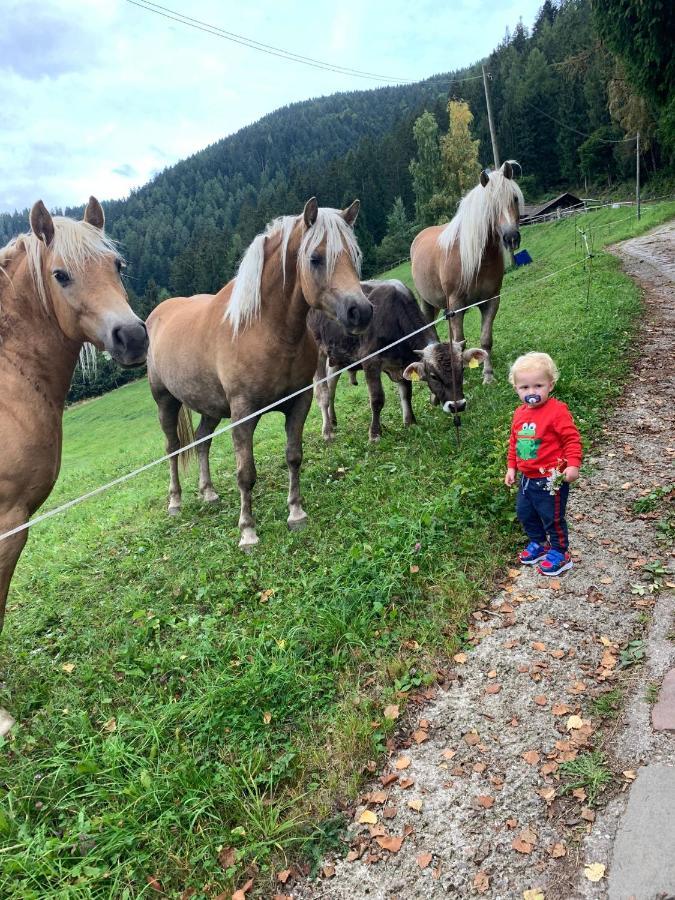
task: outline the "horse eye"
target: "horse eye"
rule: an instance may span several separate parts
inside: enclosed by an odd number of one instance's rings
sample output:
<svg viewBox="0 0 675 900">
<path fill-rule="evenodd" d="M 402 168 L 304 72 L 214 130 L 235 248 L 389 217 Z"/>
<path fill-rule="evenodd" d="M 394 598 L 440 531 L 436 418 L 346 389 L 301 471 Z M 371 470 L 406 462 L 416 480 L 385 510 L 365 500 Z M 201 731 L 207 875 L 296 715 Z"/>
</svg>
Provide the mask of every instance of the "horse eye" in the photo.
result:
<svg viewBox="0 0 675 900">
<path fill-rule="evenodd" d="M 310 258 L 310 262 L 312 266 L 317 267 L 322 265 L 324 260 L 322 256 L 318 253 L 314 253 Z"/>
<path fill-rule="evenodd" d="M 67 286 L 72 281 L 67 271 L 61 269 L 57 269 L 53 271 L 54 277 L 61 286 Z"/>
<path fill-rule="evenodd" d="M 115 261 L 115 266 L 117 270 L 117 272 L 121 274 L 124 269 L 126 269 L 126 264 L 120 258 L 116 258 Z"/>
</svg>

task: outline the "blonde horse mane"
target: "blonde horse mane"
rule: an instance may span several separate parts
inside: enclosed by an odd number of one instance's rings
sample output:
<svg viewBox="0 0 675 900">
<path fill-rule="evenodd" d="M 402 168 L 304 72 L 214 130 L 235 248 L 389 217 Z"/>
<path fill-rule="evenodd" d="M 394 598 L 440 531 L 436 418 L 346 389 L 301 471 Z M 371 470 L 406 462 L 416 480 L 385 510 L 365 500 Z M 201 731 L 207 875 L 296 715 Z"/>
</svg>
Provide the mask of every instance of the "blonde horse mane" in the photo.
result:
<svg viewBox="0 0 675 900">
<path fill-rule="evenodd" d="M 11 279 L 4 269 L 17 252 L 24 250 L 27 264 L 37 294 L 44 307 L 48 307 L 44 271 L 48 255 L 58 256 L 65 270 L 81 272 L 89 261 L 111 253 L 121 258 L 115 241 L 108 237 L 100 230 L 87 222 L 74 220 L 67 217 L 55 216 L 51 218 L 54 225 L 54 236 L 49 247 L 32 232 L 21 234 L 9 241 L 0 251 L 0 269 L 12 285 Z M 96 351 L 93 345 L 84 343 L 80 352 L 79 363 L 85 377 L 96 371 Z"/>
<path fill-rule="evenodd" d="M 462 198 L 457 212 L 438 237 L 438 244 L 447 254 L 458 239 L 461 263 L 461 286 L 466 288 L 477 274 L 485 247 L 489 236 L 496 228 L 503 213 L 507 211 L 513 199 L 514 191 L 517 199 L 519 214 L 523 212 L 524 198 L 522 192 L 514 179 L 508 179 L 504 175 L 501 170 L 489 172 L 489 182 L 484 188 L 480 183 Z"/>
<path fill-rule="evenodd" d="M 295 228 L 302 220 L 302 216 L 282 216 L 269 223 L 264 232 L 256 236 L 241 260 L 225 317 L 229 322 L 235 336 L 242 327 L 247 329 L 260 314 L 262 301 L 261 288 L 265 241 L 270 237 L 281 236 L 280 254 L 284 287 L 286 282 L 286 258 L 290 236 Z M 316 221 L 304 234 L 298 253 L 298 260 L 303 270 L 307 271 L 313 253 L 325 239 L 325 263 L 328 277 L 332 276 L 338 257 L 346 249 L 356 270 L 360 273 L 362 255 L 353 230 L 337 209 L 319 208 Z"/>
</svg>

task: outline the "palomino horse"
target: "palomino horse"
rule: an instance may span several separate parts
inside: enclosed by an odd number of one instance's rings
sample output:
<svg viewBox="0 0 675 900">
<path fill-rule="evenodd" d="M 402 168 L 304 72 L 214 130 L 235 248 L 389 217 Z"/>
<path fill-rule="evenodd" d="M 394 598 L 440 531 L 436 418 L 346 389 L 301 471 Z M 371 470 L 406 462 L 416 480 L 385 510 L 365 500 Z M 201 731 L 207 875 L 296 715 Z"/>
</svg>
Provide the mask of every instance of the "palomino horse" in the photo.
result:
<svg viewBox="0 0 675 900">
<path fill-rule="evenodd" d="M 308 201 L 301 216 L 280 217 L 251 243 L 241 262 L 236 278 L 215 294 L 170 299 L 159 304 L 147 319 L 151 345 L 148 358 L 149 382 L 166 438 L 167 453 L 174 452 L 191 440 L 191 430 L 185 408 L 197 410 L 202 416 L 196 437 L 210 436 L 222 418 L 239 420 L 311 383 L 317 364 L 317 347 L 306 326 L 310 307 L 323 310 L 355 334 L 367 328 L 373 312 L 360 287 L 359 272 L 361 255 L 352 227 L 358 213 L 359 200 L 343 211 L 318 207 L 315 197 Z M 303 527 L 308 519 L 301 505 L 299 474 L 302 458 L 302 431 L 313 397 L 309 390 L 275 407 L 284 414 L 287 440 L 286 457 L 289 471 L 288 524 L 291 529 Z M 261 415 L 255 415 L 232 430 L 241 500 L 240 545 L 245 550 L 258 542 L 251 506 L 251 494 L 256 478 L 252 437 Z M 203 501 L 217 502 L 209 467 L 210 440 L 197 445 L 200 470 L 199 491 Z M 170 461 L 169 514 L 178 513 L 182 501 L 176 455 Z"/>
<path fill-rule="evenodd" d="M 103 234 L 104 214 L 99 202 L 91 196 L 82 222 L 51 216 L 41 201 L 36 202 L 30 213 L 31 232 L 19 236 L 0 250 L 0 422 L 2 426 L 2 449 L 0 453 L 0 535 L 26 523 L 30 515 L 44 502 L 57 480 L 61 457 L 63 408 L 77 359 L 85 341 L 107 350 L 118 363 L 127 367 L 144 363 L 149 342 L 144 324 L 130 309 L 120 275 L 122 261 L 112 241 Z M 27 537 L 27 529 L 0 540 L 0 631 L 3 623 L 6 599 L 12 574 Z"/>
<path fill-rule="evenodd" d="M 499 295 L 504 274 L 504 250 L 515 251 L 520 243 L 519 220 L 524 201 L 521 190 L 513 179 L 513 170 L 510 162 L 505 162 L 498 172 L 483 171 L 480 176 L 480 183 L 461 199 L 457 214 L 446 226 L 429 226 L 416 237 L 411 247 L 412 275 L 428 321 L 432 321 L 439 309 L 457 309 L 480 300 L 487 300 L 479 306 L 482 318 L 480 345 L 487 355 L 484 365 L 484 384 L 494 380 L 491 356 L 493 323 L 499 306 Z M 450 319 L 453 340 L 464 342 L 463 312 Z M 465 401 L 458 401 L 456 413 L 464 409 Z"/>
</svg>

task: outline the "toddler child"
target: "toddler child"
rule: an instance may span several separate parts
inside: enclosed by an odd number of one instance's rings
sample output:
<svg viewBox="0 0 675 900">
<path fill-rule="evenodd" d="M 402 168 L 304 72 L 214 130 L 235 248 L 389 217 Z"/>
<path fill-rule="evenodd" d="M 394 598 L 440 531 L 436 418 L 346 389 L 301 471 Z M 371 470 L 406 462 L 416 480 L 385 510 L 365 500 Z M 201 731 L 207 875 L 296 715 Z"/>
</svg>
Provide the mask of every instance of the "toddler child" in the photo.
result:
<svg viewBox="0 0 675 900">
<path fill-rule="evenodd" d="M 520 562 L 526 565 L 536 565 L 540 574 L 548 576 L 557 575 L 571 568 L 573 564 L 568 549 L 568 531 L 565 516 L 570 484 L 578 479 L 582 456 L 580 435 L 566 404 L 551 396 L 559 374 L 557 366 L 547 353 L 531 352 L 517 358 L 510 370 L 509 379 L 523 403 L 516 410 L 513 417 L 504 483 L 508 486 L 514 485 L 517 470 L 521 475 L 515 510 L 530 542 L 519 555 Z"/>
</svg>

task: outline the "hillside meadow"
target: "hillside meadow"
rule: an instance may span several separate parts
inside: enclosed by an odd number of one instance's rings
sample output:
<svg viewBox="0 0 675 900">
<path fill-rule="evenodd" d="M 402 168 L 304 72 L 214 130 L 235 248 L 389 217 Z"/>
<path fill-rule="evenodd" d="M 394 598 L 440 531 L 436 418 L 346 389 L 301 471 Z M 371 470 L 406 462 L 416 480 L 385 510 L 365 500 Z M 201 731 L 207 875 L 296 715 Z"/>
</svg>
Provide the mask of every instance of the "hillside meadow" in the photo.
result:
<svg viewBox="0 0 675 900">
<path fill-rule="evenodd" d="M 251 556 L 238 551 L 238 497 L 229 435 L 213 441 L 212 469 L 221 504 L 205 507 L 196 498 L 196 466 L 184 475 L 184 509 L 176 519 L 165 513 L 168 475 L 164 464 L 33 529 L 13 582 L 0 649 L 0 701 L 20 723 L 0 746 L 0 896 L 16 900 L 155 896 L 159 884 L 168 896 L 214 897 L 253 875 L 258 887 L 292 855 L 315 861 L 339 836 L 343 823 L 334 813 L 336 800 L 354 797 L 368 761 L 382 756 L 390 724 L 383 718 L 382 707 L 432 683 L 444 657 L 466 642 L 467 613 L 487 595 L 520 542 L 511 495 L 502 483 L 508 428 L 515 397 L 507 381 L 508 364 L 520 353 L 534 348 L 552 353 L 562 372 L 556 394 L 571 406 L 588 445 L 599 438 L 602 420 L 619 396 L 636 348 L 633 335 L 640 312 L 639 291 L 601 247 L 675 216 L 673 202 L 646 206 L 639 225 L 626 208 L 610 209 L 522 231 L 534 264 L 508 273 L 495 329 L 495 385 L 483 387 L 479 369 L 466 372 L 467 407 L 458 447 L 450 419 L 429 404 L 425 385 L 415 385 L 414 404 L 419 426 L 403 429 L 396 389 L 388 384 L 381 443 L 367 442 L 369 412 L 362 374 L 357 389 L 343 379 L 338 390 L 339 433 L 334 446 L 323 445 L 316 406 L 307 421 L 302 486 L 309 524 L 305 532 L 288 533 L 282 417 L 267 414 L 255 434 L 258 481 L 253 497 L 261 545 Z M 62 476 L 47 505 L 52 507 L 163 454 L 163 439 L 146 382 L 141 381 L 66 411 Z M 480 318 L 474 310 L 466 319 L 469 347 L 477 344 Z M 584 255 L 578 227 L 589 233 L 594 259 L 572 267 Z M 411 283 L 408 263 L 390 273 Z"/>
</svg>

